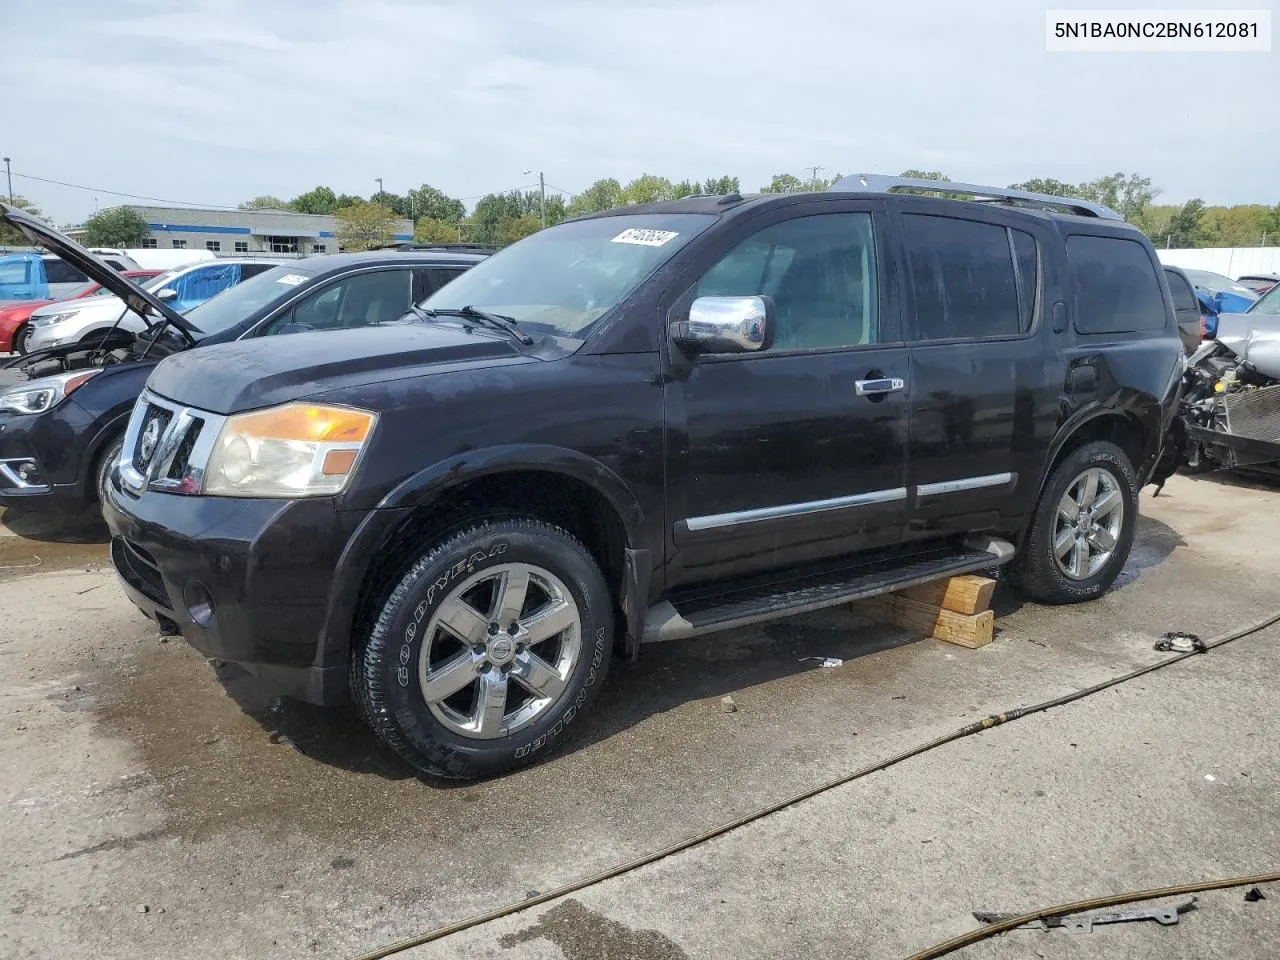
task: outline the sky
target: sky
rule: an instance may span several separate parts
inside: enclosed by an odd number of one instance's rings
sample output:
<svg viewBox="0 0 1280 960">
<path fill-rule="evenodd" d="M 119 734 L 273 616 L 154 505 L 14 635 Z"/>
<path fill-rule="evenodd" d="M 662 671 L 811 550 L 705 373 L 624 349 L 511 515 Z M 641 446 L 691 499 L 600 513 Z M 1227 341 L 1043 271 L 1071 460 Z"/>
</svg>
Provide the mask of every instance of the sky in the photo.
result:
<svg viewBox="0 0 1280 960">
<path fill-rule="evenodd" d="M 1210 204 L 1280 201 L 1280 53 L 1149 54 L 1047 53 L 1044 6 L 1022 0 L 877 2 L 839 0 L 245 0 L 71 0 L 30 4 L 6 0 L 0 71 L 0 154 L 12 157 L 13 191 L 34 201 L 57 224 L 80 222 L 96 208 L 128 201 L 106 190 L 195 204 L 228 206 L 265 193 L 287 199 L 319 184 L 364 196 L 376 191 L 375 177 L 396 194 L 426 182 L 469 202 L 486 193 L 535 184 L 541 170 L 549 186 L 571 194 L 608 175 L 625 182 L 643 172 L 681 179 L 737 174 L 744 190 L 756 190 L 776 173 L 897 173 L 908 168 L 939 169 L 956 180 L 1001 185 L 1037 176 L 1077 182 L 1121 170 L 1151 177 L 1165 203 L 1200 197 Z M 1274 9 L 1275 0 L 1236 0 L 1221 7 Z M 1053 8 L 1102 8 L 1104 1 L 1053 0 Z M 29 177 L 87 185 L 95 191 L 58 186 Z"/>
</svg>

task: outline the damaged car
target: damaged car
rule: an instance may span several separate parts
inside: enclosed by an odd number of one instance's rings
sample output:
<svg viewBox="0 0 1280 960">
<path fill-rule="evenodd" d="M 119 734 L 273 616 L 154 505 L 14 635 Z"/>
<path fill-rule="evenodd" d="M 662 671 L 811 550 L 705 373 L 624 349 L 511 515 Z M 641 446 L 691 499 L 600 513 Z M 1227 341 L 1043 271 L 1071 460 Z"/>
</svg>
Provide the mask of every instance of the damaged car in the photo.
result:
<svg viewBox="0 0 1280 960">
<path fill-rule="evenodd" d="M 1280 287 L 1273 288 L 1243 314 L 1221 313 L 1214 339 L 1206 341 L 1189 357 L 1179 415 L 1173 425 L 1174 436 L 1169 448 L 1178 450 L 1189 470 L 1240 469 L 1280 475 Z"/>
<path fill-rule="evenodd" d="M 34 242 L 51 248 L 123 301 L 115 324 L 72 343 L 40 349 L 0 365 L 0 505 L 78 509 L 98 501 L 108 472 L 118 457 L 129 415 L 153 367 L 163 358 L 198 346 L 314 330 L 335 330 L 400 321 L 415 300 L 421 300 L 484 257 L 467 252 L 338 254 L 271 264 L 255 264 L 261 271 L 182 314 L 172 307 L 171 287 L 140 288 L 52 229 L 15 208 L 0 204 L 0 219 L 22 230 Z"/>
</svg>

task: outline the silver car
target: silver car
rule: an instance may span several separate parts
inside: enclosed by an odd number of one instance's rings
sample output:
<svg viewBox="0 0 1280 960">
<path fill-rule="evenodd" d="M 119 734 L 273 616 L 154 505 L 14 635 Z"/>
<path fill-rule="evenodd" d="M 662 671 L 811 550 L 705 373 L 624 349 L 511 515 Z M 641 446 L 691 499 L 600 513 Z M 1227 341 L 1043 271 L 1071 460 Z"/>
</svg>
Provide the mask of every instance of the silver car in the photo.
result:
<svg viewBox="0 0 1280 960">
<path fill-rule="evenodd" d="M 117 296 L 105 296 L 52 304 L 34 311 L 29 322 L 30 334 L 24 346 L 27 353 L 45 348 L 80 342 L 100 336 L 114 326 L 130 333 L 140 333 L 146 326 L 140 317 L 128 310 Z M 228 258 L 193 263 L 145 282 L 144 288 L 181 313 L 246 280 L 284 262 L 278 259 L 243 259 Z"/>
</svg>

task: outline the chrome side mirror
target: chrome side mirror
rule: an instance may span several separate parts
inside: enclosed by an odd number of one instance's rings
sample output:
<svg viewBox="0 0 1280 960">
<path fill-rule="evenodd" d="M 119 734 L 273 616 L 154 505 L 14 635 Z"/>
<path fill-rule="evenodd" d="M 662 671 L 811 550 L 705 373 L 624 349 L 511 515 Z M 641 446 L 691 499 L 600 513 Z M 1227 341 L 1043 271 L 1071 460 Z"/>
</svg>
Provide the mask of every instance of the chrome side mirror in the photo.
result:
<svg viewBox="0 0 1280 960">
<path fill-rule="evenodd" d="M 700 297 L 694 300 L 689 310 L 688 319 L 674 322 L 671 327 L 672 338 L 682 346 L 707 353 L 738 353 L 760 351 L 772 346 L 775 322 L 772 298 L 762 295 L 731 297 Z"/>
<path fill-rule="evenodd" d="M 177 291 L 172 288 L 166 287 L 157 292 L 156 295 L 157 299 L 163 302 L 169 302 L 177 299 L 178 295 Z"/>
</svg>

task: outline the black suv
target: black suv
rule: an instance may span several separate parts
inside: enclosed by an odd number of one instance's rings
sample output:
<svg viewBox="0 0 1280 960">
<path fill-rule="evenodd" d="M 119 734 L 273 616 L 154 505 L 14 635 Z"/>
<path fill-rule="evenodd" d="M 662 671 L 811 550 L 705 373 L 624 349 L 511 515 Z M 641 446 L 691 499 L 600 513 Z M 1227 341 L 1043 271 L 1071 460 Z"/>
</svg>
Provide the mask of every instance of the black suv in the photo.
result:
<svg viewBox="0 0 1280 960">
<path fill-rule="evenodd" d="M 128 417 L 154 365 L 167 355 L 197 346 L 314 330 L 334 330 L 398 322 L 412 306 L 485 257 L 471 252 L 385 252 L 340 254 L 294 260 L 282 265 L 259 264 L 254 276 L 183 314 L 128 299 L 142 292 L 119 274 L 100 277 L 97 266 L 46 226 L 9 210 L 4 217 L 32 234 L 32 239 L 59 250 L 65 258 L 125 299 L 150 326 L 138 337 L 118 328 L 78 343 L 47 348 L 0 364 L 0 505 L 78 509 L 99 500 L 108 471 L 119 457 Z"/>
<path fill-rule="evenodd" d="M 950 183 L 975 202 L 897 192 L 937 184 L 862 176 L 820 194 L 707 197 L 616 209 L 540 231 L 480 264 L 417 308 L 428 323 L 223 345 L 172 356 L 156 367 L 134 412 L 104 510 L 113 534 L 112 557 L 129 597 L 150 616 L 175 621 L 197 650 L 240 664 L 278 691 L 327 705 L 353 694 L 370 725 L 419 770 L 462 779 L 504 770 L 542 756 L 597 693 L 615 647 L 634 658 L 644 642 L 697 636 L 1009 562 L 1013 580 L 1033 599 L 1058 604 L 1097 598 L 1117 577 L 1133 542 L 1139 487 L 1152 479 L 1185 364 L 1169 295 L 1150 242 L 1108 210 L 1077 201 Z"/>
</svg>

